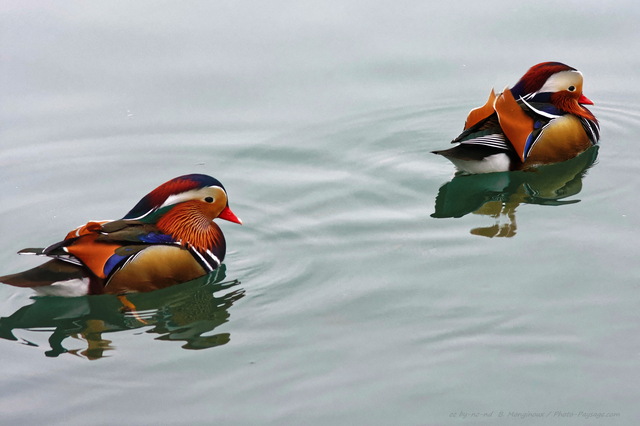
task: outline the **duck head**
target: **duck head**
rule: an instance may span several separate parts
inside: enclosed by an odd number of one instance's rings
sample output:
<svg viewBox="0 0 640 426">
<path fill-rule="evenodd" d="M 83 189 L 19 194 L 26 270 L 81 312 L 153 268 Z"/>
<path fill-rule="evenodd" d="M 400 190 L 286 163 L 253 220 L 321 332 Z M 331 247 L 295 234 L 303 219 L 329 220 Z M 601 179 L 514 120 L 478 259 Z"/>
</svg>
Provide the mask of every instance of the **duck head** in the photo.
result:
<svg viewBox="0 0 640 426">
<path fill-rule="evenodd" d="M 179 205 L 185 209 L 184 202 L 189 207 L 196 210 L 209 220 L 220 218 L 236 223 L 242 224 L 241 220 L 232 212 L 228 205 L 228 200 L 225 188 L 220 181 L 210 176 L 201 174 L 191 174 L 177 177 L 159 186 L 144 197 L 125 215 L 123 219 L 141 220 L 147 222 L 154 222 L 149 217 L 156 217 L 155 213 L 161 210 L 166 211 Z"/>
<path fill-rule="evenodd" d="M 593 105 L 592 101 L 583 94 L 583 77 L 581 72 L 560 62 L 543 62 L 530 68 L 511 90 L 515 99 L 522 98 L 528 101 L 546 102 L 551 104 L 561 111 L 595 121 L 595 117 L 584 105 Z"/>
<path fill-rule="evenodd" d="M 210 176 L 201 174 L 191 174 L 175 178 L 161 185 L 142 198 L 122 219 L 129 220 L 138 220 L 145 223 L 155 224 L 160 231 L 173 236 L 177 240 L 203 250 L 210 249 L 223 241 L 223 234 L 213 220 L 218 218 L 240 224 L 243 222 L 229 209 L 227 194 L 225 188 L 218 180 Z"/>
</svg>

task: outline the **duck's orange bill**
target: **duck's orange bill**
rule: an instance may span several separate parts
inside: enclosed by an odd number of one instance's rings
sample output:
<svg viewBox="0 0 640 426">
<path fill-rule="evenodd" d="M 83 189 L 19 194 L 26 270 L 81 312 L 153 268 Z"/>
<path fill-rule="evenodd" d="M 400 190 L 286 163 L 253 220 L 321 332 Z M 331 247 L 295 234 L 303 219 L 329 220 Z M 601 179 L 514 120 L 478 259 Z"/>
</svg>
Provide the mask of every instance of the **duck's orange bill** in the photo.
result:
<svg viewBox="0 0 640 426">
<path fill-rule="evenodd" d="M 578 98 L 578 103 L 581 104 L 592 105 L 594 104 L 593 101 L 592 101 L 583 94 L 582 93 L 579 99 Z"/>
<path fill-rule="evenodd" d="M 242 223 L 241 219 L 236 216 L 227 205 L 218 216 L 218 218 L 219 218 L 233 222 L 238 224 L 242 224 Z"/>
</svg>

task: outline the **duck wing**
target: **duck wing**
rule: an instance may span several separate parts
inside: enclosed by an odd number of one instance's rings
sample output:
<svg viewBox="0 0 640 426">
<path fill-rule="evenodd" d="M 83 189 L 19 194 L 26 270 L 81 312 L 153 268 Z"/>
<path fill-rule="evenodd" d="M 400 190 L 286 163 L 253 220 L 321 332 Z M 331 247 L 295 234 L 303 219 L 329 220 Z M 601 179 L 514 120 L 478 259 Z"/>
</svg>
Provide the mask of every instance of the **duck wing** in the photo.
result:
<svg viewBox="0 0 640 426">
<path fill-rule="evenodd" d="M 68 233 L 66 238 L 43 249 L 22 249 L 19 254 L 33 254 L 50 257 L 57 260 L 88 268 L 95 276 L 104 279 L 128 259 L 151 245 L 179 245 L 171 236 L 161 232 L 153 225 L 134 220 L 115 220 L 117 221 L 90 222 Z"/>
</svg>

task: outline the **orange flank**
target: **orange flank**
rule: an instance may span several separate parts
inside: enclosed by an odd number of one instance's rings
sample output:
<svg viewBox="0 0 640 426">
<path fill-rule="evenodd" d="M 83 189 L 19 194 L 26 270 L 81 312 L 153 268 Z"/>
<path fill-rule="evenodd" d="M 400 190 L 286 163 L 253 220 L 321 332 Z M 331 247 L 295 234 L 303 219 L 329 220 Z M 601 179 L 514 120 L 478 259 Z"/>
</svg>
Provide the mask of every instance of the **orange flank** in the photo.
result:
<svg viewBox="0 0 640 426">
<path fill-rule="evenodd" d="M 515 149 L 523 164 L 525 160 L 525 148 L 527 139 L 534 129 L 534 120 L 526 114 L 518 104 L 514 98 L 510 90 L 506 88 L 497 98 L 494 104 L 494 107 L 497 114 L 500 125 L 504 133 Z"/>
<path fill-rule="evenodd" d="M 106 278 L 104 271 L 104 267 L 109 258 L 114 254 L 116 249 L 122 247 L 122 244 L 117 244 L 95 241 L 101 235 L 96 232 L 91 233 L 86 233 L 79 238 L 72 244 L 66 248 L 68 252 L 83 262 L 85 266 L 91 270 L 93 274 L 102 279 Z"/>
</svg>

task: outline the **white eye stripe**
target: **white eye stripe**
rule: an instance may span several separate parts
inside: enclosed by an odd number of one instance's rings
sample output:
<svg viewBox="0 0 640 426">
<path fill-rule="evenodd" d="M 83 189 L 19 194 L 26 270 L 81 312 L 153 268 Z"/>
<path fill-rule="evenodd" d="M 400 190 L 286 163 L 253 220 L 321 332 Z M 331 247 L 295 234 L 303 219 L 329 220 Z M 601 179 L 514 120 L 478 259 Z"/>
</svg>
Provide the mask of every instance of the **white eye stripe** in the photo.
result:
<svg viewBox="0 0 640 426">
<path fill-rule="evenodd" d="M 179 194 L 175 194 L 168 197 L 165 201 L 159 208 L 168 206 L 195 199 L 199 199 L 203 197 L 203 195 L 210 197 L 215 201 L 215 197 L 212 197 L 208 192 L 208 191 L 203 194 L 203 191 L 205 191 L 211 188 L 215 188 L 218 189 L 224 193 L 224 191 L 221 187 L 217 186 L 209 187 L 186 191 Z"/>
<path fill-rule="evenodd" d="M 549 77 L 538 93 L 553 92 L 557 92 L 562 90 L 566 90 L 570 86 L 576 86 L 582 83 L 583 79 L 581 71 L 561 71 Z"/>
</svg>

